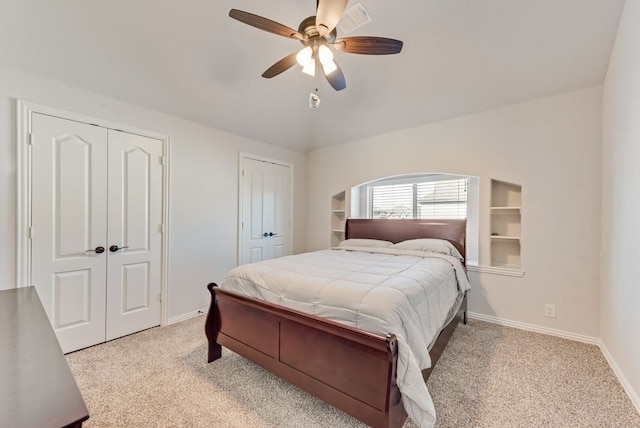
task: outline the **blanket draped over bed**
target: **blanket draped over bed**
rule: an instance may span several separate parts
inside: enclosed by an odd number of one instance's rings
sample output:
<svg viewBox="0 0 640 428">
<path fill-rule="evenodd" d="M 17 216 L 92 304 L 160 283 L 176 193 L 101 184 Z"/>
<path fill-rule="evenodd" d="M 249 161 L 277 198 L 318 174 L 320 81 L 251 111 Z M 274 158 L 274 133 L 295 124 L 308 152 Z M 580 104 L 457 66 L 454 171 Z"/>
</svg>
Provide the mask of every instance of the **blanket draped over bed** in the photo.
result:
<svg viewBox="0 0 640 428">
<path fill-rule="evenodd" d="M 435 409 L 420 371 L 431 366 L 428 348 L 448 319 L 458 297 L 470 288 L 464 268 L 457 258 L 441 254 L 388 248 L 354 247 L 343 246 L 336 248 L 284 257 L 237 267 L 231 271 L 220 286 L 225 289 L 342 323 L 379 335 L 394 334 L 398 341 L 397 383 L 408 415 L 421 427 L 432 427 L 435 422 Z"/>
</svg>

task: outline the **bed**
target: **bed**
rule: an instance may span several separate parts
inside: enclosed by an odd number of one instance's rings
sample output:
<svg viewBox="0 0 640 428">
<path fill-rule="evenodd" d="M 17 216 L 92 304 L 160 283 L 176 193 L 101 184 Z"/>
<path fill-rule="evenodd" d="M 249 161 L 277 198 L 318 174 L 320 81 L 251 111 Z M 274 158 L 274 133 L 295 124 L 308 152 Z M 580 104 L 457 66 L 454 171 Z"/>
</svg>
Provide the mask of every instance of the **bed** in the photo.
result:
<svg viewBox="0 0 640 428">
<path fill-rule="evenodd" d="M 429 397 L 424 384 L 461 318 L 466 321 L 466 299 L 467 281 L 465 287 L 460 286 L 456 298 L 446 310 L 446 320 L 439 325 L 433 336 L 425 339 L 429 344 L 427 349 L 413 349 L 404 342 L 413 343 L 400 331 L 367 331 L 350 322 L 340 322 L 308 312 L 289 303 L 279 304 L 251 296 L 251 291 L 222 289 L 214 283 L 208 285 L 212 300 L 204 328 L 208 339 L 208 362 L 221 358 L 223 346 L 237 353 L 367 424 L 376 427 L 401 427 L 407 417 L 407 409 L 414 420 L 422 417 L 416 410 L 413 401 L 406 398 L 415 393 L 406 386 L 405 376 L 415 364 L 408 364 L 414 353 L 419 356 L 424 352 L 430 364 L 420 361 L 422 380 L 409 379 L 409 384 L 422 388 Z M 445 240 L 452 244 L 464 260 L 466 220 L 347 219 L 345 233 L 345 240 L 379 240 L 397 243 L 419 238 L 435 238 Z M 324 264 L 327 257 L 340 253 L 359 256 L 360 248 L 347 247 L 332 253 L 316 252 L 299 255 L 307 258 L 316 253 Z M 435 411 L 427 410 L 426 418 L 415 422 L 428 427 L 435 419 Z M 394 250 L 381 249 L 373 250 L 372 257 L 385 258 Z M 466 277 L 456 266 L 448 276 Z M 302 274 L 297 277 L 301 283 L 308 280 Z M 280 263 L 290 263 L 290 259 L 283 259 Z M 449 256 L 436 256 L 447 261 Z M 407 348 L 411 357 L 407 361 Z M 405 392 L 404 401 L 400 389 Z M 414 256 L 401 256 L 408 259 Z"/>
</svg>

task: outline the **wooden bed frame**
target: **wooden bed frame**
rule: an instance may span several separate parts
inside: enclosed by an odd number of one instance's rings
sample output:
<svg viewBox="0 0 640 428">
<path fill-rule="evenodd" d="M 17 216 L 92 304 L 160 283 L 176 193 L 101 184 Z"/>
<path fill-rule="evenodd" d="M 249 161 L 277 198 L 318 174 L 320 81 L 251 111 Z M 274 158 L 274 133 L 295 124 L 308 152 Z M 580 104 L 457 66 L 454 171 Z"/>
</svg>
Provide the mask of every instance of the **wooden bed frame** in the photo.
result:
<svg viewBox="0 0 640 428">
<path fill-rule="evenodd" d="M 304 390 L 373 427 L 401 427 L 407 417 L 396 382 L 396 372 L 398 347 L 395 336 L 390 334 L 385 337 L 373 334 L 326 319 L 220 289 L 214 282 L 208 285 L 212 299 L 205 326 L 208 343 L 208 363 L 221 357 L 223 346 L 243 356 Z M 347 219 L 345 238 L 385 239 L 394 242 L 417 238 L 437 238 L 450 240 L 465 256 L 466 220 Z M 425 382 L 462 317 L 466 321 L 466 296 L 452 321 L 444 328 L 430 351 L 432 367 L 423 371 Z"/>
</svg>

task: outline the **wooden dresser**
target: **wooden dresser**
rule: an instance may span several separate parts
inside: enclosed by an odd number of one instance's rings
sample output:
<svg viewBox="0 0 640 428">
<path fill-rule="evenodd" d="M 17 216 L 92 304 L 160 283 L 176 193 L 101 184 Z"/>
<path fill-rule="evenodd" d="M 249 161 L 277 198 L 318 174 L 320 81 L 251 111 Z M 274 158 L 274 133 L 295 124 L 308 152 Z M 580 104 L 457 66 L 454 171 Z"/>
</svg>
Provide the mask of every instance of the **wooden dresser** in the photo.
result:
<svg viewBox="0 0 640 428">
<path fill-rule="evenodd" d="M 45 427 L 81 427 L 83 422 L 89 418 L 89 413 L 34 287 L 27 287 L 0 291 L 0 427 L 40 428 Z"/>
</svg>

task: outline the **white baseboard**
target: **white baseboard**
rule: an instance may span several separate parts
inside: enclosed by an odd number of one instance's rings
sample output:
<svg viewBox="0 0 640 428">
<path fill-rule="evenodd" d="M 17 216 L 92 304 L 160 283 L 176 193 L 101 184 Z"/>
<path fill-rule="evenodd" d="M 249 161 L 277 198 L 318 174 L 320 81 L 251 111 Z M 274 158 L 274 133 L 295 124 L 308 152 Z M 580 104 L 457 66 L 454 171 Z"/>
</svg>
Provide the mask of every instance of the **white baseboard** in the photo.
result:
<svg viewBox="0 0 640 428">
<path fill-rule="evenodd" d="M 640 413 L 640 397 L 628 381 L 601 339 L 584 335 L 581 335 L 560 330 L 537 326 L 532 324 L 525 323 L 472 312 L 466 314 L 470 318 L 515 328 L 554 336 L 581 342 L 598 346 L 616 376 L 638 412 Z"/>
<path fill-rule="evenodd" d="M 167 325 L 173 324 L 179 322 L 187 320 L 203 314 L 206 314 L 208 312 L 208 308 L 198 310 L 194 311 L 174 317 L 168 319 L 168 321 Z"/>
<path fill-rule="evenodd" d="M 639 414 L 640 412 L 640 396 L 634 389 L 628 381 L 624 374 L 615 361 L 608 349 L 602 341 L 600 341 L 599 345 L 602 352 L 624 389 L 627 394 L 636 408 Z"/>
<path fill-rule="evenodd" d="M 592 337 L 550 328 L 538 326 L 536 325 L 514 321 L 472 312 L 468 312 L 468 317 L 479 320 L 493 323 L 515 328 L 554 336 L 599 346 L 601 342 L 599 338 Z"/>
</svg>

